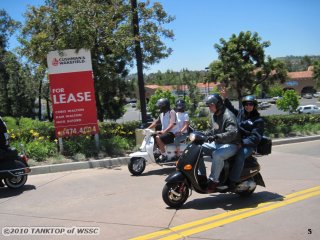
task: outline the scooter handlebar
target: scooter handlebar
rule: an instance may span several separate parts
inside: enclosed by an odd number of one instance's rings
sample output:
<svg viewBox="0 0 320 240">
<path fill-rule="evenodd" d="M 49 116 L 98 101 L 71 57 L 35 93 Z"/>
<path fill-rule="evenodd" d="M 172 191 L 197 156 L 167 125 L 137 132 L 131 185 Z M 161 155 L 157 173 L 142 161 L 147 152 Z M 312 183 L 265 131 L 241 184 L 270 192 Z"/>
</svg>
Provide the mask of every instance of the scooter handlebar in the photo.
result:
<svg viewBox="0 0 320 240">
<path fill-rule="evenodd" d="M 144 128 L 142 133 L 145 135 L 147 135 L 150 134 L 148 135 L 156 134 L 156 132 L 154 130 L 146 128 L 145 130 Z"/>
</svg>

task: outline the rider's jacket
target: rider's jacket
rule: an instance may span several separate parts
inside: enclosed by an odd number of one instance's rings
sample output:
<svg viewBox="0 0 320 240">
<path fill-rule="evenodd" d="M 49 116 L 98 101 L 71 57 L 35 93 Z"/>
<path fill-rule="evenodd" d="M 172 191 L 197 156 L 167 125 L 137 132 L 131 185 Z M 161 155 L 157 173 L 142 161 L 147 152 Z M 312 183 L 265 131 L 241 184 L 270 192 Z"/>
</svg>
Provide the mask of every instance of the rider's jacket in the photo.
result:
<svg viewBox="0 0 320 240">
<path fill-rule="evenodd" d="M 7 129 L 6 125 L 0 116 L 0 148 L 2 149 L 6 149 L 8 146 L 8 140 Z"/>
<path fill-rule="evenodd" d="M 219 115 L 213 115 L 213 129 L 213 133 L 216 137 L 216 138 L 215 142 L 219 144 L 239 144 L 241 140 L 241 138 L 238 131 L 237 124 L 237 120 L 235 116 L 231 111 L 224 107 L 220 110 Z"/>
<path fill-rule="evenodd" d="M 228 99 L 225 99 L 224 103 L 226 107 L 236 115 L 238 123 L 239 131 L 242 137 L 242 146 L 256 147 L 260 142 L 263 135 L 264 129 L 264 122 L 262 118 L 260 116 L 259 112 L 255 109 L 250 113 L 247 112 L 243 109 L 239 110 L 235 109 L 231 103 Z"/>
</svg>

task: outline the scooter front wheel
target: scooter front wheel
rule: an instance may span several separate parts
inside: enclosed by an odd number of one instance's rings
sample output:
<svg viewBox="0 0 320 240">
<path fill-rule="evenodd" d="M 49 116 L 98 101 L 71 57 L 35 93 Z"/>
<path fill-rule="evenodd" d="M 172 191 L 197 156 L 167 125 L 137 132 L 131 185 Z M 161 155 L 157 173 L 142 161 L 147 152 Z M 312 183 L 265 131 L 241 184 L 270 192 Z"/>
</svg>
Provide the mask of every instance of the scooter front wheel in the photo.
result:
<svg viewBox="0 0 320 240">
<path fill-rule="evenodd" d="M 131 158 L 128 164 L 128 168 L 131 174 L 135 176 L 138 176 L 142 174 L 145 169 L 146 165 L 146 162 L 144 158 Z"/>
<path fill-rule="evenodd" d="M 162 196 L 164 202 L 170 207 L 174 208 L 178 208 L 182 206 L 186 201 L 189 196 L 189 189 L 187 185 L 186 186 L 184 182 L 178 182 L 174 183 L 168 183 L 163 187 Z"/>
</svg>

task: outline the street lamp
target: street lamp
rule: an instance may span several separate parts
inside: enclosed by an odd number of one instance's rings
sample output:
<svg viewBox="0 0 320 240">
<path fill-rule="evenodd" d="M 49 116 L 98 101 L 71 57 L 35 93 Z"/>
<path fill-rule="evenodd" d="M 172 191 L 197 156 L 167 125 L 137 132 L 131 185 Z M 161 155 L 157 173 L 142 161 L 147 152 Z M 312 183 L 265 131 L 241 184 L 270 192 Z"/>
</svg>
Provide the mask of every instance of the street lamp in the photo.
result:
<svg viewBox="0 0 320 240">
<path fill-rule="evenodd" d="M 209 94 L 209 80 L 208 76 L 206 76 L 207 78 L 206 77 L 207 85 L 207 97 Z M 205 70 L 206 70 L 205 75 L 209 74 L 208 73 L 209 67 L 206 67 Z"/>
</svg>

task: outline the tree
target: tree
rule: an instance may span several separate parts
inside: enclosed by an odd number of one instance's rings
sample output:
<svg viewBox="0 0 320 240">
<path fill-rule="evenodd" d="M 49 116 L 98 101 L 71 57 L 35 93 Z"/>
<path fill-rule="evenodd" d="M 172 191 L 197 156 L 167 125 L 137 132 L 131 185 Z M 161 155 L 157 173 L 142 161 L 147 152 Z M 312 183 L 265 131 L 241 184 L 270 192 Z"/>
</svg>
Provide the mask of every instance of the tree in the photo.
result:
<svg viewBox="0 0 320 240">
<path fill-rule="evenodd" d="M 4 10 L 0 10 L 0 89 L 1 87 L 0 95 L 1 115 L 18 117 L 22 116 L 31 117 L 33 116 L 34 100 L 33 86 L 31 80 L 31 75 L 30 70 L 27 65 L 24 65 L 19 62 L 17 56 L 11 52 L 6 50 L 8 38 L 20 27 L 20 23 L 13 20 Z"/>
<path fill-rule="evenodd" d="M 158 117 L 159 113 L 159 109 L 156 106 L 157 101 L 162 98 L 167 98 L 170 102 L 170 106 L 174 106 L 175 102 L 175 98 L 173 94 L 169 91 L 163 91 L 159 89 L 150 97 L 147 107 L 148 107 L 148 111 L 152 113 L 151 114 L 154 118 Z"/>
<path fill-rule="evenodd" d="M 132 34 L 132 14 L 130 0 L 80 0 L 76 1 L 70 0 L 47 0 L 44 6 L 37 7 L 30 7 L 26 14 L 26 23 L 23 28 L 20 40 L 23 46 L 21 52 L 33 62 L 46 67 L 46 56 L 49 51 L 68 49 L 90 49 L 91 53 L 96 93 L 96 100 L 99 120 L 101 121 L 105 118 L 114 118 L 120 115 L 125 104 L 124 98 L 129 95 L 127 91 L 125 77 L 134 63 L 134 41 L 138 40 Z M 142 45 L 144 66 L 155 63 L 170 55 L 172 50 L 164 45 L 162 38 L 173 38 L 173 32 L 164 28 L 163 25 L 174 20 L 163 9 L 161 4 L 156 2 L 152 5 L 147 1 L 138 4 L 140 24 L 140 31 L 139 40 Z"/>
<path fill-rule="evenodd" d="M 282 87 L 280 86 L 282 85 L 276 84 L 272 85 L 270 88 L 269 86 L 268 95 L 271 97 L 283 96 L 284 92 Z"/>
<path fill-rule="evenodd" d="M 299 101 L 297 93 L 296 94 L 295 90 L 286 90 L 282 98 L 278 99 L 276 103 L 278 109 L 285 111 L 289 111 L 289 113 L 290 113 L 294 112 L 299 105 Z"/>
<path fill-rule="evenodd" d="M 219 61 L 216 61 L 210 64 L 209 69 L 209 75 L 213 76 L 216 81 L 223 82 L 230 88 L 235 89 L 237 97 L 240 100 L 244 95 L 253 94 L 257 86 L 263 84 L 263 92 L 271 82 L 284 82 L 286 78 L 287 74 L 284 63 L 278 60 L 273 59 L 270 57 L 265 57 L 264 49 L 270 46 L 270 42 L 266 41 L 263 43 L 257 33 L 246 32 L 240 32 L 237 37 L 234 33 L 229 40 L 220 39 L 220 45 L 215 43 L 215 47 L 219 55 Z"/>
<path fill-rule="evenodd" d="M 317 88 L 319 89 L 320 87 L 320 61 L 315 61 L 313 64 L 313 78 L 315 79 Z"/>
</svg>

